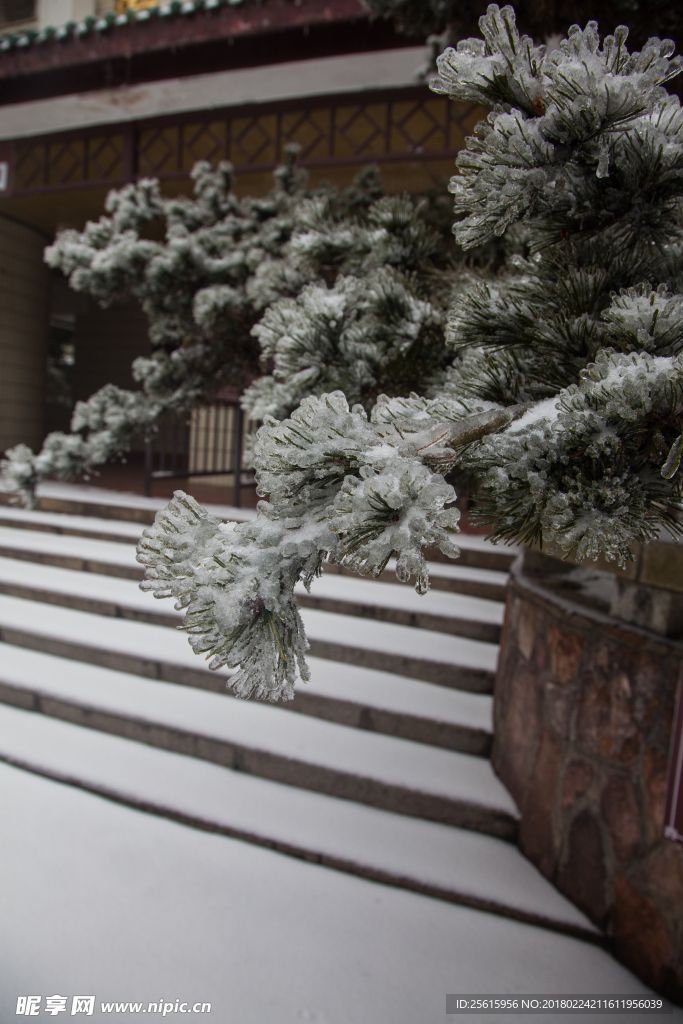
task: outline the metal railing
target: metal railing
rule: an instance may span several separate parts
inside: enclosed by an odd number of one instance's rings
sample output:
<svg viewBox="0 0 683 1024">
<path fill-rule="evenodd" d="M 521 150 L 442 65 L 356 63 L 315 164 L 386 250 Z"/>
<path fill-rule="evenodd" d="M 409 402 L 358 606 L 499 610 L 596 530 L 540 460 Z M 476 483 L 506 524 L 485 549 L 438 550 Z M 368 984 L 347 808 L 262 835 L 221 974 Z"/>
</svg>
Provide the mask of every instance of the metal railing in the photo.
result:
<svg viewBox="0 0 683 1024">
<path fill-rule="evenodd" d="M 244 439 L 247 433 L 257 428 L 258 423 L 248 420 L 239 403 L 239 391 L 235 388 L 224 388 L 208 403 L 194 408 L 189 412 L 165 415 L 161 420 L 154 436 L 146 441 L 145 452 L 144 495 L 151 496 L 153 480 L 167 478 L 209 478 L 226 477 L 226 486 L 232 486 L 233 495 L 232 504 L 240 508 L 242 487 L 253 484 L 254 472 L 244 467 Z"/>
</svg>

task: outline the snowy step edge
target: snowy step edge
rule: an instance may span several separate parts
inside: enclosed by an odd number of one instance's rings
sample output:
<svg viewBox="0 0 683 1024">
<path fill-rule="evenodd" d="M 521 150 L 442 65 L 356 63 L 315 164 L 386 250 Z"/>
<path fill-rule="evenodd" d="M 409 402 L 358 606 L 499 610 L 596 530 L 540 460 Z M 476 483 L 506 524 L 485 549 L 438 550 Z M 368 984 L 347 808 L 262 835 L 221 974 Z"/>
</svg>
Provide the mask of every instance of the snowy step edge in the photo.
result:
<svg viewBox="0 0 683 1024">
<path fill-rule="evenodd" d="M 513 801 L 482 759 L 451 751 L 433 752 L 402 739 L 365 733 L 332 723 L 308 720 L 312 726 L 291 730 L 291 715 L 277 721 L 281 708 L 256 707 L 256 718 L 251 707 L 244 722 L 244 705 L 230 702 L 230 717 L 222 718 L 211 708 L 195 708 L 195 726 L 186 728 L 184 718 L 192 718 L 187 702 L 179 707 L 173 685 L 141 678 L 134 680 L 135 694 L 117 693 L 115 678 L 112 686 L 85 695 L 72 685 L 46 685 L 45 681 L 0 682 L 0 703 L 201 760 L 239 772 L 414 817 L 489 834 L 508 841 L 516 840 L 517 816 Z M 433 771 L 455 773 L 448 786 L 433 786 Z M 414 770 L 423 780 L 411 778 Z"/>
<path fill-rule="evenodd" d="M 93 736 L 76 724 L 47 720 L 13 708 L 0 708 L 2 735 L 13 738 L 11 745 L 0 738 L 0 761 L 146 812 L 169 818 L 195 828 L 211 831 L 374 881 L 533 924 L 605 946 L 605 938 L 585 916 L 565 898 L 510 844 L 482 834 L 413 819 L 328 796 L 297 790 L 266 780 L 245 776 L 161 750 L 143 747 L 122 737 Z"/>
<path fill-rule="evenodd" d="M 375 598 L 371 592 L 364 594 L 362 601 L 350 595 L 326 595 L 314 592 L 308 595 L 302 586 L 296 588 L 295 593 L 300 607 L 307 608 L 385 623 L 389 623 L 411 629 L 418 629 L 455 636 L 459 636 L 494 644 L 500 643 L 502 625 L 479 620 L 475 618 L 394 607 L 383 601 L 381 597 Z"/>
<path fill-rule="evenodd" d="M 308 683 L 297 683 L 295 700 L 286 704 L 287 710 L 344 725 L 481 757 L 488 757 L 492 742 L 489 695 L 442 687 L 363 666 L 350 666 L 311 657 L 312 680 Z M 225 695 L 229 671 L 210 672 L 194 654 L 181 633 L 172 638 L 181 641 L 181 658 L 156 660 L 117 649 L 116 642 L 105 648 L 47 636 L 6 626 L 0 629 L 0 639 L 10 646 L 111 670 Z M 351 672 L 351 687 L 342 684 L 345 671 Z M 436 712 L 429 708 L 436 703 Z M 355 679 L 364 674 L 365 680 Z"/>
<path fill-rule="evenodd" d="M 56 481 L 45 481 L 38 484 L 36 491 L 39 510 L 69 511 L 56 506 L 84 506 L 86 510 L 84 514 L 96 516 L 99 514 L 90 510 L 101 508 L 108 512 L 115 512 L 122 518 L 131 518 L 125 515 L 126 511 L 154 516 L 158 510 L 165 508 L 170 499 L 149 497 L 129 492 L 119 491 L 90 484 L 78 484 Z M 256 509 L 209 503 L 204 506 L 211 514 L 224 519 L 234 517 L 241 521 L 256 518 Z M 18 500 L 18 496 L 0 487 L 0 503 L 16 506 Z"/>
<path fill-rule="evenodd" d="M 412 612 L 393 608 L 370 600 L 362 603 L 336 598 L 329 598 L 297 593 L 297 600 L 300 607 L 374 621 L 381 623 L 389 623 L 411 629 L 417 629 L 454 636 L 458 636 L 493 644 L 499 644 L 503 627 L 470 619 L 434 615 L 427 613 Z"/>
<path fill-rule="evenodd" d="M 147 524 L 140 522 L 69 513 L 19 508 L 0 504 L 0 526 L 68 536 L 75 536 L 121 543 L 136 544 Z M 483 537 L 463 533 L 458 535 L 457 543 L 461 550 L 458 565 L 486 568 L 506 572 L 517 554 L 517 550 L 494 545 Z M 246 518 L 246 511 L 220 507 L 221 513 L 229 513 L 218 517 L 226 521 L 250 521 L 251 517 Z M 441 552 L 430 550 L 425 552 L 428 560 L 435 562 L 446 561 Z"/>
<path fill-rule="evenodd" d="M 135 559 L 135 537 L 131 537 L 128 544 L 122 544 L 120 539 L 93 537 L 18 528 L 14 525 L 0 525 L 0 545 L 10 550 L 23 551 L 37 558 L 42 554 L 70 558 L 87 562 L 94 561 L 119 567 L 123 565 L 143 571 Z M 508 577 L 508 572 L 466 565 L 457 560 L 438 562 L 428 560 L 430 575 L 436 578 L 458 582 L 487 583 L 495 587 L 505 587 Z M 387 577 L 395 580 L 395 560 L 389 562 L 386 572 L 380 578 Z M 339 567 L 329 565 L 326 570 L 333 573 L 341 571 Z M 372 582 L 372 577 L 366 577 L 366 582 Z M 356 573 L 350 574 L 359 579 Z M 344 575 L 348 570 L 341 570 Z"/>
<path fill-rule="evenodd" d="M 295 699 L 282 705 L 286 710 L 340 724 L 480 757 L 488 757 L 492 746 L 491 699 L 489 695 L 439 686 L 364 666 L 337 663 L 311 656 L 309 662 L 313 676 L 308 683 L 298 682 Z M 108 647 L 99 647 L 60 638 L 41 637 L 39 633 L 3 626 L 0 621 L 0 639 L 11 646 L 83 664 L 232 696 L 226 686 L 230 671 L 211 672 L 183 641 L 184 661 L 152 660 L 118 649 L 115 641 Z"/>
<path fill-rule="evenodd" d="M 430 590 L 465 595 L 498 602 L 505 602 L 508 575 L 484 569 L 461 567 L 456 575 L 439 571 L 450 570 L 455 566 L 447 566 L 429 562 L 429 582 Z M 397 578 L 394 569 L 391 564 L 376 578 L 377 582 L 403 586 Z M 358 578 L 358 574 L 352 570 L 343 567 L 325 565 L 325 572 Z M 372 585 L 375 581 L 371 577 L 364 578 Z"/>
<path fill-rule="evenodd" d="M 135 545 L 141 536 L 144 525 L 126 521 L 97 519 L 93 517 L 70 515 L 63 513 L 37 512 L 35 516 L 44 518 L 31 519 L 18 516 L 17 511 L 0 505 L 0 525 L 4 528 L 46 534 L 53 536 L 65 536 L 107 541 L 113 543 Z M 30 510 L 22 510 L 28 514 Z"/>
<path fill-rule="evenodd" d="M 439 722 L 446 728 L 468 726 L 479 733 L 477 743 L 491 738 L 491 698 L 487 695 L 473 694 L 355 665 L 340 665 L 313 657 L 310 662 L 313 673 L 309 683 L 299 688 L 306 696 L 335 698 L 334 704 L 342 703 L 335 714 L 321 712 L 322 717 L 330 717 L 348 724 L 349 715 L 384 713 L 418 719 L 414 723 L 418 728 Z M 182 614 L 175 611 L 170 601 L 156 602 L 151 595 L 142 593 L 133 581 L 87 574 L 0 558 L 0 590 L 5 596 L 31 600 L 116 619 L 148 622 L 154 625 L 177 626 Z M 197 663 L 197 659 L 190 656 L 186 638 L 176 633 L 171 642 L 176 646 L 181 645 L 185 659 Z M 355 721 L 359 727 L 373 728 L 372 722 Z M 67 591 L 68 601 L 61 601 L 60 591 Z M 377 728 L 398 734 L 395 728 Z M 138 618 L 134 613 L 139 610 L 146 612 Z M 38 589 L 38 584 L 56 591 Z M 422 735 L 406 737 L 422 740 Z M 483 753 L 479 748 L 468 752 Z M 437 745 L 453 746 L 438 741 Z M 429 706 L 429 714 L 425 714 L 425 706 Z M 452 749 L 462 749 L 458 744 Z"/>
<path fill-rule="evenodd" d="M 188 644 L 180 645 L 170 658 L 165 626 L 100 615 L 0 594 L 0 639 L 78 660 L 86 660 L 142 675 L 190 685 L 202 685 L 202 678 L 213 673 L 200 667 L 202 659 L 193 654 Z M 498 648 L 477 641 L 442 635 L 440 657 L 433 657 L 431 648 L 439 635 L 412 629 L 408 644 L 401 627 L 376 623 L 355 641 L 348 634 L 358 633 L 362 620 L 304 609 L 304 619 L 312 656 L 389 672 L 405 677 L 451 688 L 480 693 L 491 693 L 495 675 L 494 664 Z M 414 641 L 417 652 L 392 652 L 391 647 L 397 642 L 408 649 Z"/>
<path fill-rule="evenodd" d="M 423 680 L 439 685 L 490 693 L 495 678 L 499 653 L 498 645 L 466 637 L 414 628 L 407 629 L 394 623 L 374 621 L 314 609 L 302 608 L 302 618 L 312 653 L 338 661 L 360 664 L 373 668 L 381 668 L 400 675 Z"/>
<path fill-rule="evenodd" d="M 0 554 L 0 593 L 7 595 L 110 616 L 159 625 L 177 626 L 182 620 L 182 614 L 175 611 L 171 601 L 157 602 L 150 599 L 143 600 L 134 580 L 39 563 L 18 558 L 9 558 Z M 375 599 L 371 588 L 367 588 L 364 581 L 349 580 L 353 585 L 346 594 L 326 593 L 325 579 L 314 583 L 314 593 L 309 595 L 301 584 L 295 591 L 300 606 L 333 613 L 472 639 L 495 644 L 499 642 L 502 628 L 498 623 L 476 619 L 476 608 L 465 616 L 449 615 L 448 608 L 440 613 L 409 608 L 421 599 L 408 590 L 407 601 L 389 603 L 386 596 L 387 587 L 383 587 Z M 341 577 L 332 577 L 333 583 Z"/>
<path fill-rule="evenodd" d="M 480 538 L 461 533 L 455 537 L 454 541 L 460 549 L 460 555 L 456 561 L 463 567 L 479 568 L 490 571 L 508 572 L 519 552 L 517 548 L 512 549 L 494 545 L 486 540 L 482 545 Z M 429 548 L 425 550 L 425 557 L 433 564 L 452 564 L 452 559 L 444 554 L 438 549 Z M 479 540 L 479 544 L 471 543 Z"/>
<path fill-rule="evenodd" d="M 329 598 L 364 604 L 370 602 L 394 609 L 445 618 L 458 618 L 501 626 L 504 620 L 505 606 L 503 602 L 479 599 L 459 594 L 435 593 L 417 594 L 413 581 L 399 586 L 371 580 L 366 577 L 337 574 L 327 571 L 312 581 L 311 592 L 313 597 Z M 302 584 L 297 584 L 296 593 L 306 592 Z"/>
<path fill-rule="evenodd" d="M 132 558 L 109 558 L 109 551 L 96 555 L 73 554 L 62 551 L 44 551 L 36 546 L 16 545 L 0 541 L 0 556 L 74 570 L 141 581 L 145 569 Z M 507 582 L 490 582 L 485 576 L 505 576 L 501 573 L 495 573 L 485 570 L 464 568 L 456 575 L 437 572 L 430 563 L 430 589 L 465 595 L 500 602 L 505 601 Z M 393 570 L 387 569 L 378 578 L 379 582 L 402 586 L 406 585 L 399 582 Z M 358 578 L 357 573 L 343 567 L 326 565 L 323 571 Z M 125 546 L 106 541 L 92 541 L 85 539 L 85 543 L 95 543 L 108 544 L 122 552 Z M 452 569 L 452 566 L 438 566 L 439 569 Z M 366 578 L 369 586 L 373 584 L 373 580 Z M 58 535 L 44 535 L 52 538 Z"/>
<path fill-rule="evenodd" d="M 123 578 L 140 582 L 144 574 L 143 567 L 136 565 L 134 559 L 114 560 L 108 558 L 86 557 L 82 555 L 48 551 L 5 543 L 0 540 L 0 557 L 36 564 L 67 569 L 80 572 Z M 122 551 L 127 550 L 121 545 L 115 545 Z M 78 538 L 67 538 L 70 540 Z"/>
</svg>

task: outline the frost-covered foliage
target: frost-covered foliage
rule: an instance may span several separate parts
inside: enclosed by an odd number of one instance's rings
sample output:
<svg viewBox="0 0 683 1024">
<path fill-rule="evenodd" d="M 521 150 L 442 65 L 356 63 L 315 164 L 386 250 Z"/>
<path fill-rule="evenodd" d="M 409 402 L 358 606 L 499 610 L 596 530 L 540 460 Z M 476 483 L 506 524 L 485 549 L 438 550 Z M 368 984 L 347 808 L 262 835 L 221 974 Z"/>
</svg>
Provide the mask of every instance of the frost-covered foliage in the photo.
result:
<svg viewBox="0 0 683 1024">
<path fill-rule="evenodd" d="M 254 457 L 260 471 L 260 487 L 270 492 L 270 503 L 261 502 L 259 517 L 251 523 L 221 525 L 180 491 L 165 512 L 159 514 L 153 528 L 145 530 L 137 558 L 148 567 L 142 587 L 160 597 L 175 596 L 178 608 L 187 607 L 186 623 L 194 651 L 211 654 L 210 668 L 242 666 L 229 682 L 238 695 L 291 699 L 297 670 L 305 680 L 305 636 L 292 589 L 300 579 L 309 587 L 325 560 L 347 565 L 364 574 L 379 575 L 395 552 L 400 552 L 396 572 L 402 580 L 416 574 L 422 593 L 429 584 L 422 546 L 427 542 L 454 557 L 459 552 L 452 539 L 460 512 L 443 507 L 456 497 L 440 472 L 431 472 L 428 453 L 432 448 L 438 466 L 444 450 L 435 431 L 399 431 L 394 424 L 373 424 L 360 405 L 351 410 L 343 394 L 338 391 L 320 398 L 308 397 L 287 421 L 271 420 L 258 434 Z"/>
<path fill-rule="evenodd" d="M 481 102 L 495 109 L 457 160 L 462 174 L 451 182 L 456 214 L 464 215 L 455 232 L 462 245 L 473 246 L 504 232 L 509 225 L 520 220 L 541 229 L 538 246 L 557 239 L 561 232 L 592 237 L 600 234 L 603 246 L 627 247 L 630 258 L 665 235 L 681 198 L 681 130 L 683 118 L 677 98 L 666 95 L 662 86 L 681 71 L 682 58 L 672 58 L 673 43 L 652 39 L 641 53 L 629 54 L 625 46 L 627 31 L 621 27 L 601 45 L 595 22 L 583 31 L 576 25 L 564 42 L 546 58 L 544 46 L 535 47 L 530 38 L 508 32 L 512 17 L 496 10 L 483 20 L 484 40 L 466 40 L 438 58 L 439 77 L 431 87 L 455 99 Z M 643 185 L 653 201 L 643 203 Z"/>
<path fill-rule="evenodd" d="M 450 185 L 456 198 L 456 235 L 466 248 L 503 236 L 509 259 L 500 273 L 484 275 L 456 297 L 447 327 L 454 360 L 422 394 L 372 395 L 383 384 L 375 347 L 385 327 L 399 359 L 436 319 L 445 294 L 459 289 L 436 274 L 432 298 L 420 275 L 365 263 L 362 275 L 338 264 L 342 276 L 307 286 L 294 298 L 272 304 L 255 330 L 276 366 L 268 391 L 262 384 L 253 399 L 282 414 L 308 389 L 337 387 L 337 361 L 368 347 L 370 374 L 349 386 L 354 408 L 339 391 L 307 398 L 284 422 L 266 417 L 253 450 L 260 494 L 269 496 L 254 522 L 230 528 L 206 523 L 206 514 L 180 492 L 144 538 L 139 558 L 148 565 L 145 587 L 187 605 L 192 644 L 213 656 L 213 665 L 241 666 L 232 683 L 239 694 L 289 698 L 298 672 L 305 679 L 305 639 L 292 594 L 297 581 L 309 584 L 326 559 L 375 575 L 394 562 L 400 580 L 415 577 L 419 593 L 429 585 L 423 548 L 434 545 L 455 556 L 454 470 L 478 476 L 480 510 L 496 537 L 549 543 L 579 556 L 627 560 L 631 543 L 650 540 L 664 526 L 680 534 L 683 438 L 683 119 L 678 100 L 663 87 L 682 67 L 669 42 L 652 39 L 640 52 L 628 53 L 625 27 L 601 41 L 595 23 L 573 28 L 551 54 L 518 33 L 512 9 L 492 5 L 481 22 L 483 39 L 464 40 L 441 56 L 437 91 L 492 108 L 458 159 L 460 173 Z M 290 251 L 314 251 L 305 234 Z M 379 310 L 390 299 L 395 321 Z M 334 256 L 334 236 L 322 249 Z"/>
<path fill-rule="evenodd" d="M 449 361 L 443 339 L 443 309 L 418 298 L 406 277 L 389 269 L 373 270 L 365 278 L 340 276 L 332 289 L 321 283 L 307 285 L 296 299 L 287 299 L 274 303 L 254 330 L 265 357 L 273 360 L 273 373 L 254 382 L 244 397 L 252 419 L 262 420 L 268 415 L 281 419 L 291 413 L 306 395 L 342 389 L 350 402 L 363 404 L 369 410 L 380 393 L 403 394 L 432 371 L 436 377 Z"/>
<path fill-rule="evenodd" d="M 384 197 L 377 171 L 369 167 L 342 194 L 328 186 L 307 194 L 305 173 L 295 165 L 298 147 L 290 146 L 285 165 L 275 172 L 276 186 L 267 197 L 238 199 L 232 189 L 232 169 L 224 163 L 215 172 L 204 162 L 194 167 L 195 197 L 163 198 L 157 181 L 145 180 L 108 195 L 107 214 L 81 232 L 65 230 L 46 251 L 47 263 L 66 274 L 72 287 L 107 305 L 120 298 L 137 298 L 148 318 L 153 354 L 135 360 L 131 371 L 141 390 L 127 392 L 109 385 L 75 407 L 70 433 L 51 433 L 38 455 L 23 444 L 12 449 L 3 465 L 4 484 L 31 504 L 37 482 L 50 476 L 71 479 L 126 451 L 136 435 L 150 435 L 163 412 L 188 410 L 227 383 L 244 386 L 272 359 L 275 370 L 253 385 L 245 401 L 254 418 L 289 415 L 305 395 L 340 388 L 369 408 L 380 391 L 426 390 L 449 362 L 443 336 L 451 281 L 443 277 L 454 245 L 441 195 L 429 201 L 402 196 Z M 332 316 L 319 322 L 320 333 L 312 338 L 300 330 L 297 347 L 277 328 L 288 323 L 287 302 L 310 309 L 331 284 L 324 306 L 346 306 L 337 325 Z M 269 321 L 252 330 L 269 303 L 299 294 L 269 312 Z M 359 288 L 369 274 L 373 282 L 372 293 L 359 299 Z M 149 237 L 162 226 L 166 226 L 160 241 Z"/>
<path fill-rule="evenodd" d="M 439 381 L 452 357 L 445 346 L 444 331 L 447 312 L 455 290 L 469 281 L 469 271 L 462 266 L 453 274 L 453 241 L 445 234 L 438 196 L 421 200 L 403 196 L 380 196 L 351 210 L 333 194 L 303 202 L 296 208 L 296 225 L 283 259 L 263 261 L 254 278 L 261 303 L 278 298 L 278 282 L 288 277 L 304 287 L 295 298 L 274 300 L 252 332 L 261 344 L 262 358 L 272 364 L 273 371 L 251 384 L 242 401 L 252 419 L 283 418 L 292 412 L 305 396 L 341 389 L 352 404 L 359 402 L 369 411 L 380 393 L 399 395 L 414 390 L 423 393 Z M 374 181 L 368 171 L 361 180 L 366 188 Z"/>
</svg>

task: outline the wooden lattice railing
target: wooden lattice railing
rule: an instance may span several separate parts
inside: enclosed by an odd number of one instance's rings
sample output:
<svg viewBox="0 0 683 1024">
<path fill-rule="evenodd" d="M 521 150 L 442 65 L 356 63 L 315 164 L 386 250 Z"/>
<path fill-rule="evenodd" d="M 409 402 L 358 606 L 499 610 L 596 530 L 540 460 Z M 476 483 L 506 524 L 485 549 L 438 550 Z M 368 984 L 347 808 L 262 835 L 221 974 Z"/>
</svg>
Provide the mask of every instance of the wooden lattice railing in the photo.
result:
<svg viewBox="0 0 683 1024">
<path fill-rule="evenodd" d="M 17 140 L 11 146 L 8 196 L 108 185 L 115 186 L 149 175 L 163 179 L 186 178 L 195 161 L 203 159 L 215 164 L 224 159 L 231 161 L 237 174 L 273 170 L 281 161 L 285 144 L 295 142 L 302 146 L 300 161 L 306 168 L 329 168 L 376 163 L 417 162 L 428 169 L 447 159 L 451 160 L 485 110 L 472 104 L 455 103 L 431 93 L 424 85 L 415 87 L 228 108 Z"/>
</svg>

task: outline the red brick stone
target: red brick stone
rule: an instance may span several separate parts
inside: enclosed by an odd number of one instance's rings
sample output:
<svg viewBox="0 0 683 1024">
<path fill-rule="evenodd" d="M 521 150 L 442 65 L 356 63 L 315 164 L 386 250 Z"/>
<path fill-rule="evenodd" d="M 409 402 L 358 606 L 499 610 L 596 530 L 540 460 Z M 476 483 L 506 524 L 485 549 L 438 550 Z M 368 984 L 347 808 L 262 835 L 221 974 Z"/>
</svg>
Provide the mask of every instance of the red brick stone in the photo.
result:
<svg viewBox="0 0 683 1024">
<path fill-rule="evenodd" d="M 660 840 L 637 870 L 629 875 L 633 886 L 650 899 L 657 910 L 670 939 L 677 948 L 672 963 L 666 966 L 659 990 L 673 1000 L 683 1004 L 683 898 L 683 847 L 666 840 Z"/>
<path fill-rule="evenodd" d="M 562 684 L 568 683 L 576 676 L 581 655 L 585 645 L 584 639 L 579 635 L 572 633 L 566 633 L 554 624 L 549 623 L 547 633 L 551 671 L 553 679 Z"/>
<path fill-rule="evenodd" d="M 631 780 L 623 776 L 611 775 L 608 779 L 601 796 L 601 811 L 603 819 L 607 825 L 616 859 L 623 866 L 630 865 L 640 852 L 643 841 L 643 829 L 641 825 L 641 814 L 635 789 Z"/>
<path fill-rule="evenodd" d="M 587 792 L 593 779 L 594 772 L 591 763 L 582 759 L 574 758 L 569 763 L 565 769 L 561 792 L 561 806 L 563 810 L 570 808 L 577 800 Z"/>
<path fill-rule="evenodd" d="M 644 784 L 645 808 L 649 842 L 655 842 L 661 838 L 664 821 L 667 779 L 667 758 L 662 751 L 650 745 L 643 753 L 642 762 L 642 768 Z"/>
<path fill-rule="evenodd" d="M 579 745 L 585 750 L 618 763 L 629 763 L 635 758 L 640 745 L 640 734 L 632 717 L 630 708 L 631 688 L 628 676 L 624 673 L 611 677 L 592 667 L 583 674 L 581 682 L 581 691 L 577 702 L 576 735 Z"/>
<path fill-rule="evenodd" d="M 562 749 L 560 742 L 552 733 L 545 729 L 541 733 L 540 742 L 532 771 L 523 801 L 519 840 L 522 851 L 539 869 L 547 877 L 552 877 L 557 859 L 557 851 L 553 838 L 553 809 L 557 787 Z"/>
<path fill-rule="evenodd" d="M 505 616 L 505 631 L 511 631 L 514 636 L 517 636 L 519 628 L 519 619 L 523 603 L 520 598 L 512 588 L 508 586 Z"/>
<path fill-rule="evenodd" d="M 673 966 L 674 947 L 664 922 L 653 900 L 634 886 L 621 872 L 617 872 L 615 879 L 612 930 L 615 954 L 641 978 L 655 989 L 660 989 L 670 977 Z"/>
<path fill-rule="evenodd" d="M 676 965 L 672 969 L 669 974 L 662 987 L 662 993 L 679 1006 L 683 1005 L 683 943 L 681 943 L 681 947 Z"/>
<path fill-rule="evenodd" d="M 630 676 L 633 689 L 632 710 L 633 718 L 643 733 L 647 730 L 659 708 L 667 688 L 668 665 L 660 658 L 656 658 L 644 651 L 626 651 L 625 665 Z"/>
<path fill-rule="evenodd" d="M 606 873 L 603 844 L 599 824 L 587 810 L 583 810 L 574 819 L 569 832 L 567 856 L 557 876 L 557 885 L 560 890 L 598 925 L 603 926 L 607 909 L 606 890 Z"/>
<path fill-rule="evenodd" d="M 592 657 L 594 664 L 604 672 L 609 672 L 611 661 L 611 648 L 605 643 L 600 642 L 595 647 L 592 653 Z"/>
<path fill-rule="evenodd" d="M 519 660 L 519 654 L 516 647 L 510 643 L 505 647 L 501 647 L 499 662 L 495 686 L 495 700 L 494 705 L 495 729 L 504 728 L 507 712 L 514 686 L 514 681 Z"/>
<path fill-rule="evenodd" d="M 645 861 L 630 878 L 640 889 L 644 889 L 663 907 L 671 908 L 679 921 L 683 908 L 683 847 L 667 840 L 662 839 L 648 855 Z"/>
<path fill-rule="evenodd" d="M 547 683 L 545 689 L 545 718 L 546 724 L 565 740 L 569 740 L 571 719 L 575 698 L 575 692 L 573 688 L 552 683 Z"/>
<path fill-rule="evenodd" d="M 528 603 L 524 602 L 520 609 L 517 630 L 517 641 L 519 649 L 522 655 L 527 661 L 531 660 L 537 636 L 540 631 L 540 616 L 535 607 Z"/>
<path fill-rule="evenodd" d="M 532 663 L 533 667 L 538 674 L 545 674 L 548 668 L 550 660 L 546 632 L 545 628 L 546 620 L 542 620 L 542 626 L 537 635 L 532 657 Z"/>
<path fill-rule="evenodd" d="M 520 661 L 507 687 L 507 698 L 503 721 L 496 711 L 496 727 L 492 759 L 495 770 L 518 804 L 521 805 L 535 747 L 542 709 L 542 691 L 536 674 L 527 670 Z M 496 704 L 498 699 L 498 687 L 496 687 Z"/>
</svg>

